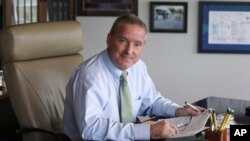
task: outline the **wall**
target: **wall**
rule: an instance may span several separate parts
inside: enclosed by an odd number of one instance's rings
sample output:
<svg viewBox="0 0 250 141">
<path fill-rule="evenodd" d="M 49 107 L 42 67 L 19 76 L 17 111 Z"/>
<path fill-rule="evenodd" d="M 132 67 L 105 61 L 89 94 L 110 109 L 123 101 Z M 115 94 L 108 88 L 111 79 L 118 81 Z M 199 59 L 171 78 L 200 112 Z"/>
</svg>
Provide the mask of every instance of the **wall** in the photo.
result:
<svg viewBox="0 0 250 141">
<path fill-rule="evenodd" d="M 250 100 L 250 54 L 201 54 L 197 53 L 198 23 L 198 0 L 186 0 L 188 3 L 188 33 L 149 33 L 148 38 L 142 59 L 146 62 L 150 74 L 157 88 L 164 96 L 169 98 L 181 105 L 186 101 L 192 102 L 210 96 L 214 96 L 234 98 Z M 84 49 L 82 52 L 86 58 L 88 58 L 106 48 L 106 36 L 112 24 L 116 17 L 77 17 L 77 20 L 81 22 L 84 34 Z M 149 0 L 139 0 L 139 17 L 149 26 Z M 171 0 L 175 2 L 179 0 Z"/>
</svg>

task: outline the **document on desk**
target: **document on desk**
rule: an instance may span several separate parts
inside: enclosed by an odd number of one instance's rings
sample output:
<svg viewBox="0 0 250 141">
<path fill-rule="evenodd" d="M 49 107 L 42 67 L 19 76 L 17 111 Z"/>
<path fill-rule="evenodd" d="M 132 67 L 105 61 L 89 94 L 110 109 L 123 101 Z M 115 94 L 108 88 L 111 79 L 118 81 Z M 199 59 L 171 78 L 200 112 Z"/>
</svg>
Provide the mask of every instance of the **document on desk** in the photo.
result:
<svg viewBox="0 0 250 141">
<path fill-rule="evenodd" d="M 169 120 L 177 126 L 179 130 L 179 132 L 176 136 L 170 137 L 173 138 L 177 138 L 184 137 L 193 136 L 200 132 L 204 130 L 205 125 L 209 117 L 209 112 L 208 110 L 204 110 L 200 115 L 196 116 L 188 116 L 172 118 L 168 119 Z"/>
</svg>

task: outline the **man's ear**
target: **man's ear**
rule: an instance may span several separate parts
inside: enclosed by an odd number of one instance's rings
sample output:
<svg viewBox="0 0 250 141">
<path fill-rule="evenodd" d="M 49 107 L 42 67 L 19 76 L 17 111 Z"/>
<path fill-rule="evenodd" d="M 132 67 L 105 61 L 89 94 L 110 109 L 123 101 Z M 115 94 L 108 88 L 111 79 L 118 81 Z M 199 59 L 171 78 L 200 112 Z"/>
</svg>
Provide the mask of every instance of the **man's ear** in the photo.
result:
<svg viewBox="0 0 250 141">
<path fill-rule="evenodd" d="M 106 42 L 107 46 L 109 46 L 109 43 L 111 38 L 111 34 L 110 33 L 107 35 Z"/>
</svg>

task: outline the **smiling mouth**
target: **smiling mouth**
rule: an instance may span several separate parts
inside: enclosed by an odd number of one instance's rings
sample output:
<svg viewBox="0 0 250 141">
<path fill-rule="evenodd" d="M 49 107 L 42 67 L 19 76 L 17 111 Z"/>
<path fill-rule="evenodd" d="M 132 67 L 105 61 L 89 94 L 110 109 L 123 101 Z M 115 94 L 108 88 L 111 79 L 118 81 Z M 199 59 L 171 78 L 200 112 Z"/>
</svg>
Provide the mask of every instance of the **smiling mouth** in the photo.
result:
<svg viewBox="0 0 250 141">
<path fill-rule="evenodd" d="M 124 59 L 132 60 L 132 57 L 128 56 L 121 55 L 123 56 L 120 56 Z"/>
<path fill-rule="evenodd" d="M 132 58 L 130 53 L 123 52 L 119 54 L 121 55 L 119 56 L 126 58 Z"/>
</svg>

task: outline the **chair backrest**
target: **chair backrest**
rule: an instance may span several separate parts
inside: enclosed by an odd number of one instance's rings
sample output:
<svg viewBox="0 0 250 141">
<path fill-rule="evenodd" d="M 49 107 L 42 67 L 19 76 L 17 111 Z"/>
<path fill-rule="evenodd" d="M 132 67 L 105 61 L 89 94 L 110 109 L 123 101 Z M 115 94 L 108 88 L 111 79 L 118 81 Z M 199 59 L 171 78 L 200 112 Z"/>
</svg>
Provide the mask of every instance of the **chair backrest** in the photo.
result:
<svg viewBox="0 0 250 141">
<path fill-rule="evenodd" d="M 59 131 L 61 127 L 64 108 L 64 103 L 66 92 L 66 87 L 73 69 L 83 61 L 83 57 L 78 53 L 83 47 L 82 29 L 80 24 L 76 21 L 65 21 L 61 22 L 36 23 L 12 26 L 1 31 L 0 36 L 0 53 L 4 75 L 8 92 L 13 109 L 21 127 L 35 127 L 55 131 Z M 35 134 L 34 135 L 30 134 L 30 135 L 23 136 L 24 140 L 50 140 L 48 136 Z"/>
</svg>

